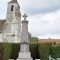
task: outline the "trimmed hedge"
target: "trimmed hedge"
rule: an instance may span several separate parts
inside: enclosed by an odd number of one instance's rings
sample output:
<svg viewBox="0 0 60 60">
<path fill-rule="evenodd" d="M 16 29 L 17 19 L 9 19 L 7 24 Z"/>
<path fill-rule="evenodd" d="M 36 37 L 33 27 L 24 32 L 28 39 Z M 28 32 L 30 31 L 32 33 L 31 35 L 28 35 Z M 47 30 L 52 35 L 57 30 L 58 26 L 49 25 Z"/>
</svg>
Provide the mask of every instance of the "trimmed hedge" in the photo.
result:
<svg viewBox="0 0 60 60">
<path fill-rule="evenodd" d="M 4 51 L 3 60 L 9 60 L 10 56 L 11 56 L 12 44 L 10 43 L 3 43 L 4 49 Z"/>
<path fill-rule="evenodd" d="M 60 58 L 60 45 L 55 45 L 53 46 L 52 46 L 51 50 L 51 54 L 52 58 L 57 59 L 55 58 Z"/>
<path fill-rule="evenodd" d="M 41 60 L 49 60 L 49 50 L 51 46 L 51 44 L 49 43 L 40 43 L 39 45 L 38 43 L 39 53 Z"/>
<path fill-rule="evenodd" d="M 38 59 L 40 59 L 38 49 L 38 44 L 36 43 L 28 45 L 30 46 L 31 57 L 32 55 L 33 60 Z"/>
<path fill-rule="evenodd" d="M 36 44 L 29 44 L 30 48 L 31 55 L 33 59 L 33 60 L 38 59 L 39 59 L 38 49 L 38 45 Z M 13 43 L 12 46 L 12 53 L 10 58 L 16 60 L 16 59 L 18 56 L 18 54 L 20 50 L 20 44 L 17 44 Z"/>
<path fill-rule="evenodd" d="M 1 43 L 0 41 L 0 45 L 2 45 L 2 47 L 0 47 L 1 48 L 4 50 L 2 50 L 3 54 L 2 60 L 9 60 L 11 53 L 12 48 L 12 44 L 10 43 Z M 0 50 L 1 50 L 2 49 L 0 49 Z M 2 56 L 2 55 L 1 54 L 1 56 Z"/>
<path fill-rule="evenodd" d="M 2 44 L 0 44 L 0 60 L 3 60 L 4 50 L 4 48 Z"/>
<path fill-rule="evenodd" d="M 37 44 L 39 43 L 35 43 L 33 44 L 29 44 L 31 55 L 33 59 L 33 60 L 38 59 L 42 58 L 40 59 L 42 60 L 48 60 L 49 53 L 49 49 L 51 46 L 51 45 L 47 43 L 42 43 L 44 44 L 41 43 Z M 3 45 L 4 49 L 4 51 L 3 60 L 7 60 L 12 59 L 16 60 L 16 59 L 18 56 L 18 54 L 20 50 L 20 44 L 14 43 L 0 43 L 1 44 Z"/>
<path fill-rule="evenodd" d="M 13 43 L 12 45 L 12 49 L 10 59 L 12 59 L 16 60 L 18 56 L 18 54 L 20 50 L 20 44 L 16 43 Z"/>
</svg>

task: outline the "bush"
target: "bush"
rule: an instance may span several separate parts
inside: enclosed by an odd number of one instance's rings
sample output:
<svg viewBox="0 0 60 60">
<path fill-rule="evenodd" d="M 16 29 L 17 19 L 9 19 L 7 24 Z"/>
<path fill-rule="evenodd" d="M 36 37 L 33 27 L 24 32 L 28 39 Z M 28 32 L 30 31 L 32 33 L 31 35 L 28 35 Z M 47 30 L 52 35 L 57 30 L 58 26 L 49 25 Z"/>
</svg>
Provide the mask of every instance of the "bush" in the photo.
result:
<svg viewBox="0 0 60 60">
<path fill-rule="evenodd" d="M 34 59 L 32 60 L 39 59 L 40 59 L 38 51 L 38 44 L 36 43 L 32 44 L 29 45 L 32 58 Z"/>
<path fill-rule="evenodd" d="M 29 44 L 30 48 L 31 55 L 33 59 L 39 59 L 38 49 L 38 45 L 36 44 Z M 13 43 L 12 46 L 12 53 L 10 58 L 16 60 L 18 56 L 18 54 L 20 50 L 20 44 L 17 44 Z"/>
<path fill-rule="evenodd" d="M 12 50 L 10 59 L 12 59 L 16 60 L 18 56 L 18 54 L 20 50 L 20 44 L 16 43 L 13 43 L 12 46 Z"/>
<path fill-rule="evenodd" d="M 2 44 L 0 44 L 0 60 L 3 60 L 4 50 L 4 48 Z"/>
<path fill-rule="evenodd" d="M 4 51 L 3 60 L 9 60 L 11 58 L 12 59 L 16 59 L 18 56 L 18 54 L 20 50 L 20 44 L 10 43 L 0 43 L 1 44 L 3 45 L 4 49 Z M 3 51 L 3 50 L 2 49 L 2 51 Z"/>
<path fill-rule="evenodd" d="M 48 46 L 51 46 L 47 44 L 41 44 L 35 43 L 33 44 L 29 44 L 29 48 L 31 53 L 31 57 L 32 55 L 33 60 L 37 59 L 41 59 L 39 58 L 41 57 L 42 60 L 45 59 L 43 60 L 47 60 L 49 55 L 49 50 Z M 1 44 L 3 45 L 4 49 L 4 51 L 3 60 L 7 60 L 12 59 L 16 60 L 18 56 L 18 54 L 20 50 L 20 44 L 14 43 L 0 43 Z M 39 53 L 38 51 L 39 48 Z M 39 55 L 40 55 L 41 56 L 39 56 Z"/>
<path fill-rule="evenodd" d="M 4 47 L 4 51 L 3 60 L 9 60 L 11 53 L 12 48 L 12 44 L 10 43 L 2 43 Z"/>
<path fill-rule="evenodd" d="M 60 58 L 60 45 L 55 45 L 53 46 L 52 46 L 51 50 L 51 54 L 52 58 L 57 59 L 55 58 Z"/>
<path fill-rule="evenodd" d="M 49 55 L 50 43 L 40 43 L 39 45 L 38 43 L 39 53 L 41 60 L 49 60 Z"/>
</svg>

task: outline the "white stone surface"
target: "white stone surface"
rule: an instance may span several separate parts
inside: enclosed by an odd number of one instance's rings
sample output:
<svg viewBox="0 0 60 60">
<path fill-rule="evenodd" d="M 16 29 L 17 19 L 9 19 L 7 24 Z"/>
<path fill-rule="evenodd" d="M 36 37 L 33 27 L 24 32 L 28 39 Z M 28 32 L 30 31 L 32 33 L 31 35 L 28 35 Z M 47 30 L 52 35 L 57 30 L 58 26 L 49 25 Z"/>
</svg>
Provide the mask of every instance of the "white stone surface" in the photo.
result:
<svg viewBox="0 0 60 60">
<path fill-rule="evenodd" d="M 20 52 L 19 55 L 18 59 L 19 58 L 31 58 L 31 56 L 30 52 Z"/>
<path fill-rule="evenodd" d="M 28 58 L 19 58 L 16 60 L 32 60 L 34 59 Z"/>
<path fill-rule="evenodd" d="M 60 60 L 60 58 L 55 58 L 58 60 Z"/>
<path fill-rule="evenodd" d="M 11 60 L 15 60 L 13 59 L 8 59 Z"/>
<path fill-rule="evenodd" d="M 52 59 L 50 54 L 49 56 L 49 60 L 53 60 L 53 57 Z"/>
<path fill-rule="evenodd" d="M 18 3 L 8 3 L 7 9 L 6 20 L 5 25 L 4 23 L 2 34 L 2 38 L 3 42 L 18 43 L 20 43 L 21 39 L 21 18 L 20 7 Z M 13 6 L 13 11 L 11 11 L 11 7 Z"/>
<path fill-rule="evenodd" d="M 56 59 L 51 59 L 54 60 Z"/>
<path fill-rule="evenodd" d="M 28 21 L 26 19 L 27 15 L 25 14 L 23 15 L 24 19 L 22 22 L 22 31 L 21 42 L 29 42 L 28 37 Z"/>
<path fill-rule="evenodd" d="M 26 19 L 27 15 L 25 14 L 23 15 L 24 19 L 22 22 L 22 32 L 21 41 L 21 45 L 19 54 L 17 60 L 33 60 L 31 56 L 31 54 L 29 50 L 29 46 L 28 33 L 28 21 Z"/>
<path fill-rule="evenodd" d="M 40 59 L 34 59 L 37 60 L 42 60 Z"/>
</svg>

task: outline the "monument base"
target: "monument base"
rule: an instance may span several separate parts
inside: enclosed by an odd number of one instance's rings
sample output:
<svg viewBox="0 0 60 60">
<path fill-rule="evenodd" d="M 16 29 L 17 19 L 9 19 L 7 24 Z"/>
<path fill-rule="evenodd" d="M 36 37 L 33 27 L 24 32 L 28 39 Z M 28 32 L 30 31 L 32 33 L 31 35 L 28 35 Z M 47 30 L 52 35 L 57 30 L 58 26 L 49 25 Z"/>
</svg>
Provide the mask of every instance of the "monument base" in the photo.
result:
<svg viewBox="0 0 60 60">
<path fill-rule="evenodd" d="M 31 58 L 17 58 L 17 60 L 34 60 Z"/>
<path fill-rule="evenodd" d="M 33 60 L 31 56 L 30 52 L 19 52 L 19 56 L 18 56 L 17 60 Z"/>
</svg>

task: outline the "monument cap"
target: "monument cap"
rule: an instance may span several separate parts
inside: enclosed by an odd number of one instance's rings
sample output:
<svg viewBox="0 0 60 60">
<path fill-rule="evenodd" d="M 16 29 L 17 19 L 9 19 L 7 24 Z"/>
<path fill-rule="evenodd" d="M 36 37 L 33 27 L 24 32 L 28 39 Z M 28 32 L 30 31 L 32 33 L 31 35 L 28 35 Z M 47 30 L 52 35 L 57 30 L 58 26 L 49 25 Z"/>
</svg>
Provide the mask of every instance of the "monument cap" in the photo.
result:
<svg viewBox="0 0 60 60">
<path fill-rule="evenodd" d="M 8 3 L 17 3 L 17 0 L 12 0 Z"/>
</svg>

